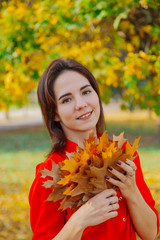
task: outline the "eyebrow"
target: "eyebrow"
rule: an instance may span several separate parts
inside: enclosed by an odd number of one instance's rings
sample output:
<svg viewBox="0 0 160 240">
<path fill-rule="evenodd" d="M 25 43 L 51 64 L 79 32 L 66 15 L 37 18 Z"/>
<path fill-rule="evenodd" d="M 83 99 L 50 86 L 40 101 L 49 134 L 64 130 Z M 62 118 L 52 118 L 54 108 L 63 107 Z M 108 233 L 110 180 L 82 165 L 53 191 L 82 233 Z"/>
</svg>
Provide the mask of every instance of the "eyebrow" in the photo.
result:
<svg viewBox="0 0 160 240">
<path fill-rule="evenodd" d="M 58 100 L 59 100 L 67 96 L 73 95 L 70 93 L 65 93 L 67 94 L 62 94 L 64 95 L 60 96 Z M 91 87 L 91 85 L 89 84 L 85 85 L 84 86 L 80 88 L 80 92 L 81 91 L 87 87 Z"/>
</svg>

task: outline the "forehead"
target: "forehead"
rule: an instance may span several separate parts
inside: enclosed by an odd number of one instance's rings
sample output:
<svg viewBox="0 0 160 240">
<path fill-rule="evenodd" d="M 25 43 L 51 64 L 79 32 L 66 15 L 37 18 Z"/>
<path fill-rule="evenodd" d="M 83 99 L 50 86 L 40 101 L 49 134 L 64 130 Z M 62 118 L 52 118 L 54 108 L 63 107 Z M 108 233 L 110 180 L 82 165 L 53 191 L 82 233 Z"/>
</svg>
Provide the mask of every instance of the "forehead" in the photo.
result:
<svg viewBox="0 0 160 240">
<path fill-rule="evenodd" d="M 55 81 L 53 88 L 55 93 L 64 94 L 66 92 L 71 92 L 75 90 L 79 89 L 83 86 L 87 84 L 90 84 L 88 79 L 86 77 L 79 73 L 75 71 L 67 70 L 59 75 Z"/>
</svg>

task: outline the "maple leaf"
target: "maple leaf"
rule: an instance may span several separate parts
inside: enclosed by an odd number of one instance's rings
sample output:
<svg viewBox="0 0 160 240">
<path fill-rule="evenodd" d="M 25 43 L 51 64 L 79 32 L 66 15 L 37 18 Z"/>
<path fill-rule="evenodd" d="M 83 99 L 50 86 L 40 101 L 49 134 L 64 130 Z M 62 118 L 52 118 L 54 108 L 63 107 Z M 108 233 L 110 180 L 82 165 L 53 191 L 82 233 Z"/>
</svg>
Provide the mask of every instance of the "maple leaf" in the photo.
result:
<svg viewBox="0 0 160 240">
<path fill-rule="evenodd" d="M 133 146 L 132 146 L 127 142 L 124 150 L 121 148 L 126 141 L 123 136 L 125 132 L 123 132 L 118 136 L 113 135 L 113 141 L 109 141 L 108 136 L 104 131 L 102 136 L 97 140 L 94 135 L 90 135 L 88 140 L 85 140 L 83 149 L 79 145 L 76 152 L 70 154 L 66 154 L 69 159 L 66 159 L 57 165 L 54 163 L 51 171 L 47 170 L 48 169 L 41 170 L 42 174 L 42 177 L 50 176 L 53 177 L 53 181 L 49 180 L 43 184 L 44 187 L 53 189 L 47 200 L 50 201 L 54 201 L 61 200 L 59 209 L 63 210 L 69 207 L 73 210 L 75 210 L 95 195 L 99 193 L 107 188 L 116 188 L 112 184 L 106 181 L 105 177 L 106 175 L 110 176 L 115 179 L 118 179 L 108 170 L 108 166 L 112 166 L 120 172 L 124 173 L 124 170 L 117 165 L 117 160 L 125 162 L 127 159 L 134 160 L 133 154 L 136 150 L 138 146 L 139 138 L 135 140 Z"/>
<path fill-rule="evenodd" d="M 64 210 L 68 208 L 72 208 L 74 204 L 74 202 L 69 201 L 71 202 L 67 201 L 69 200 L 69 197 L 67 196 L 66 195 L 62 201 L 61 200 L 60 206 L 58 210 Z"/>
<path fill-rule="evenodd" d="M 72 153 L 66 152 L 66 156 L 67 156 L 69 160 L 73 157 L 74 157 L 75 153 L 76 152 L 70 152 Z"/>
<path fill-rule="evenodd" d="M 73 183 L 63 192 L 63 195 L 69 196 L 72 190 L 73 189 L 75 189 L 73 188 L 77 185 Z"/>
<path fill-rule="evenodd" d="M 91 166 L 93 166 L 98 167 L 98 168 L 103 166 L 103 162 L 102 158 L 96 155 L 92 155 L 91 162 Z"/>
<path fill-rule="evenodd" d="M 64 186 L 70 183 L 72 178 L 73 178 L 74 175 L 70 174 L 65 176 L 61 179 L 61 180 L 56 183 L 59 185 L 60 185 Z"/>
<path fill-rule="evenodd" d="M 99 142 L 99 146 L 98 144 L 97 149 L 98 153 L 101 153 L 103 150 L 104 152 L 109 143 L 108 136 L 105 131 L 100 138 Z"/>
<path fill-rule="evenodd" d="M 68 200 L 72 202 L 75 202 L 83 198 L 84 194 L 83 193 L 75 196 L 71 196 Z"/>
<path fill-rule="evenodd" d="M 71 180 L 74 182 L 79 184 L 70 192 L 71 197 L 72 196 L 74 196 L 82 194 L 82 193 L 86 194 L 89 192 L 87 191 L 93 190 L 93 186 L 89 184 L 88 185 L 89 179 L 89 177 L 88 176 L 84 176 L 80 174 L 78 174 Z"/>
<path fill-rule="evenodd" d="M 46 188 L 51 188 L 55 185 L 55 181 L 49 180 L 47 180 L 47 182 L 46 180 L 42 186 Z"/>
<path fill-rule="evenodd" d="M 101 191 L 106 189 L 107 187 L 105 178 L 106 174 L 106 168 L 104 167 L 101 168 L 91 167 L 91 173 L 94 177 L 91 178 L 91 182 L 94 187 L 95 188 L 99 190 L 97 191 L 101 190 Z"/>
<path fill-rule="evenodd" d="M 133 146 L 131 146 L 127 141 L 125 152 L 128 154 L 130 154 L 130 156 L 134 156 L 133 155 L 138 147 L 138 142 L 139 144 L 140 137 L 136 139 L 135 140 Z"/>
<path fill-rule="evenodd" d="M 77 172 L 78 169 L 80 165 L 74 158 L 73 156 L 71 159 L 65 159 L 63 162 L 63 167 L 61 167 L 61 170 L 65 170 L 72 174 L 76 172 Z"/>
<path fill-rule="evenodd" d="M 64 198 L 63 194 L 63 190 L 64 192 L 66 188 L 55 187 L 51 193 L 49 195 L 46 201 L 54 201 L 55 202 Z"/>
<path fill-rule="evenodd" d="M 118 149 L 115 147 L 115 142 L 114 142 L 110 143 L 110 145 L 106 148 L 105 148 L 103 153 L 102 151 L 102 157 L 103 159 L 107 159 L 108 157 L 112 157 L 113 153 Z"/>
<path fill-rule="evenodd" d="M 56 182 L 60 180 L 59 169 L 60 169 L 59 165 L 54 162 L 52 162 L 52 170 L 51 171 L 45 168 L 43 170 L 39 170 L 42 174 L 42 176 L 40 177 L 44 178 L 48 176 L 52 177 L 54 180 Z"/>
<path fill-rule="evenodd" d="M 121 135 L 117 136 L 113 135 L 113 141 L 117 141 L 118 143 L 118 148 L 122 148 L 123 144 L 125 143 L 127 139 L 126 139 L 123 137 L 124 133 L 123 131 L 122 133 L 119 134 Z"/>
<path fill-rule="evenodd" d="M 96 141 L 96 139 L 94 133 L 92 133 L 90 134 L 88 139 L 85 139 L 84 143 L 84 147 L 86 147 L 86 143 L 87 145 L 89 143 L 94 145 Z"/>
<path fill-rule="evenodd" d="M 86 165 L 88 160 L 90 159 L 90 155 L 84 150 L 84 151 L 81 158 L 81 163 L 82 165 Z"/>
</svg>

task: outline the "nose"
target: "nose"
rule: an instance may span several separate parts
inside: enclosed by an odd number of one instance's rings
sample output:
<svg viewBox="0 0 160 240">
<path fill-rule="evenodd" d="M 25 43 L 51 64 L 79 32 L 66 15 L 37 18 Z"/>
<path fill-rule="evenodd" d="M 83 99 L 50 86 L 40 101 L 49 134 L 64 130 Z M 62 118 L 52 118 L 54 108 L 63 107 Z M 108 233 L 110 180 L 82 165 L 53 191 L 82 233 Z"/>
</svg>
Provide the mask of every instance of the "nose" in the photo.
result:
<svg viewBox="0 0 160 240">
<path fill-rule="evenodd" d="M 75 100 L 75 109 L 78 110 L 79 110 L 86 107 L 87 105 L 88 104 L 84 101 L 83 97 L 77 97 Z"/>
</svg>

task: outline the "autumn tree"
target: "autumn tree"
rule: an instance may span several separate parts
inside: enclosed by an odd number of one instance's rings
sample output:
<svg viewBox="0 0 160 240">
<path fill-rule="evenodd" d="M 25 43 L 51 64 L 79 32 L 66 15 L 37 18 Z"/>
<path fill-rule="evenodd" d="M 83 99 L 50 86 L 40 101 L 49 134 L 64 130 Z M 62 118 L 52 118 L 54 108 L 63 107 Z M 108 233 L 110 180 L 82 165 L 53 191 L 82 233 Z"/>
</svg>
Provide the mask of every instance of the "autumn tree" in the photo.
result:
<svg viewBox="0 0 160 240">
<path fill-rule="evenodd" d="M 27 98 L 29 93 L 36 88 L 37 81 L 45 68 L 55 57 L 64 57 L 73 58 L 80 62 L 90 69 L 98 80 L 103 100 L 108 103 L 115 90 L 119 92 L 123 100 L 122 108 L 132 110 L 135 106 L 139 106 L 143 109 L 148 108 L 152 110 L 158 115 L 160 115 L 160 46 L 159 42 L 160 36 L 160 5 L 158 0 L 112 0 L 108 1 L 100 0 L 77 0 L 33 1 L 10 0 L 12 1 L 1 1 L 0 24 L 0 93 L 1 99 L 0 104 L 0 108 L 8 110 L 13 105 L 21 106 L 27 103 Z"/>
</svg>

